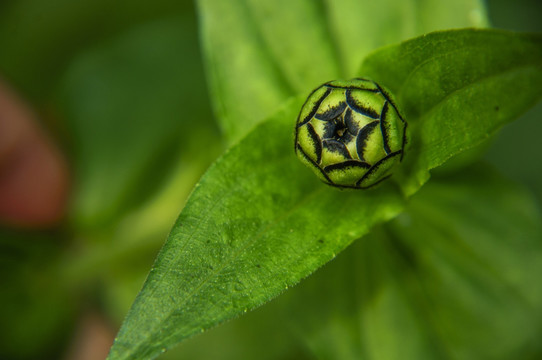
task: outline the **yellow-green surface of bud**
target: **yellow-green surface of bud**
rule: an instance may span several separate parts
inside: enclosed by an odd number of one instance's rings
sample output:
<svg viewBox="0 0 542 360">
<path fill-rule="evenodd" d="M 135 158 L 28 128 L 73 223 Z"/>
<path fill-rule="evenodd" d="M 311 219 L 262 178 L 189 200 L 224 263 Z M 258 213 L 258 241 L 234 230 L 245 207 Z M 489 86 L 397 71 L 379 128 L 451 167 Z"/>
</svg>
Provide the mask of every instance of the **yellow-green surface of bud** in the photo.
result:
<svg viewBox="0 0 542 360">
<path fill-rule="evenodd" d="M 399 111 L 389 92 L 373 81 L 359 78 L 346 81 L 336 80 L 324 84 L 313 91 L 304 103 L 297 120 L 295 136 L 295 151 L 299 158 L 307 165 L 325 182 L 336 187 L 365 189 L 375 185 L 391 175 L 395 166 L 402 160 L 406 138 L 406 123 Z"/>
</svg>

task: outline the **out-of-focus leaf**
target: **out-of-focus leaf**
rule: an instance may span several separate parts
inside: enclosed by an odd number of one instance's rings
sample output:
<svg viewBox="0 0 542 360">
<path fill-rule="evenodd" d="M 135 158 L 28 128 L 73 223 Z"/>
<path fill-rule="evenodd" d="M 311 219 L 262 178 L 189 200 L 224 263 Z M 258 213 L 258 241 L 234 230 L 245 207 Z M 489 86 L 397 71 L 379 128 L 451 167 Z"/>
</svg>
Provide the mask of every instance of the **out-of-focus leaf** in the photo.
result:
<svg viewBox="0 0 542 360">
<path fill-rule="evenodd" d="M 395 43 L 433 31 L 456 28 L 471 27 L 482 27 L 487 26 L 485 6 L 483 1 L 473 0 L 464 0 L 445 2 L 438 0 L 407 1 L 387 0 L 378 1 L 366 0 L 324 0 L 329 27 L 329 32 L 333 35 L 342 64 L 343 76 L 351 77 L 356 75 L 361 60 L 372 51 L 383 46 Z"/>
<path fill-rule="evenodd" d="M 516 121 L 504 127 L 489 150 L 486 157 L 496 168 L 508 177 L 525 185 L 533 191 L 537 197 L 540 205 L 542 202 L 542 167 L 530 161 L 531 155 L 538 153 L 538 139 L 537 135 L 542 133 L 542 103 L 538 103 L 535 107 L 531 109 Z M 542 32 L 542 23 L 539 19 L 542 12 L 542 2 L 534 0 L 520 0 L 512 2 L 505 0 L 492 0 L 487 3 L 487 10 L 493 27 L 517 31 Z"/>
<path fill-rule="evenodd" d="M 148 1 L 138 0 L 129 1 L 83 0 L 74 1 L 68 0 L 3 0 L 0 4 L 0 48 L 2 52 L 0 59 L 0 73 L 8 78 L 19 90 L 37 102 L 48 101 L 59 77 L 74 55 L 86 48 L 136 25 L 173 14 L 187 13 L 192 10 L 192 3 L 183 1 L 161 0 L 153 1 L 151 6 Z"/>
<path fill-rule="evenodd" d="M 179 147 L 186 153 L 181 155 L 189 159 L 191 150 L 205 151 L 205 143 L 214 148 L 213 142 L 217 142 L 209 111 L 195 33 L 195 22 L 189 18 L 173 18 L 139 27 L 104 45 L 80 56 L 69 69 L 61 86 L 59 102 L 64 110 L 73 136 L 74 163 L 76 178 L 75 200 L 72 213 L 75 221 L 79 226 L 103 226 L 104 222 L 110 222 L 132 206 L 138 204 L 155 191 L 172 168 L 173 162 L 179 161 Z"/>
<path fill-rule="evenodd" d="M 323 269 L 278 300 L 284 303 L 290 325 L 318 359 L 530 359 L 538 358 L 542 350 L 539 340 L 542 333 L 542 284 L 537 276 L 542 272 L 542 217 L 531 195 L 516 185 L 502 178 L 490 168 L 479 163 L 460 173 L 443 178 L 436 178 L 414 196 L 403 214 L 357 242 Z"/>
<path fill-rule="evenodd" d="M 262 360 L 310 360 L 315 359 L 306 348 L 305 344 L 290 331 L 287 319 L 283 319 L 284 309 L 285 304 L 281 297 L 253 311 L 210 330 L 201 335 L 188 339 L 179 346 L 172 349 L 158 358 L 162 360 L 174 360 L 183 359 L 204 360 L 208 359 L 221 360 L 257 359 Z"/>
<path fill-rule="evenodd" d="M 542 2 L 535 0 L 519 0 L 512 2 L 505 0 L 492 0 L 487 2 L 487 11 L 492 27 L 516 31 L 531 32 L 542 32 L 542 24 L 539 16 L 542 12 Z"/>
<path fill-rule="evenodd" d="M 451 157 L 481 143 L 494 133 L 504 124 L 514 119 L 539 100 L 542 95 L 542 36 L 491 30 L 477 30 L 468 29 L 434 33 L 376 51 L 365 59 L 359 74 L 369 77 L 385 86 L 394 93 L 409 125 L 410 143 L 405 158 L 404 169 L 407 174 L 400 180 L 407 195 L 414 193 L 429 177 L 429 170 L 442 164 Z"/>
<path fill-rule="evenodd" d="M 446 2 L 435 0 L 416 1 L 328 0 L 319 1 L 307 0 L 292 1 L 282 0 L 269 1 L 247 0 L 224 1 L 220 0 L 200 0 L 198 4 L 201 21 L 203 47 L 207 64 L 207 73 L 217 116 L 228 139 L 234 141 L 246 134 L 258 122 L 268 117 L 290 96 L 307 92 L 324 82 L 339 78 L 349 78 L 354 76 L 361 60 L 368 52 L 386 44 L 402 41 L 413 36 L 440 29 L 471 26 L 482 26 L 486 24 L 484 7 L 481 1 L 469 0 Z"/>
<path fill-rule="evenodd" d="M 355 239 L 368 232 L 371 226 L 397 215 L 402 206 L 402 198 L 391 184 L 370 192 L 352 191 L 340 191 L 324 185 L 297 160 L 292 148 L 292 121 L 304 98 L 291 102 L 273 118 L 258 127 L 212 166 L 196 187 L 172 231 L 119 333 L 110 355 L 111 359 L 146 359 L 153 358 L 183 339 L 262 304 L 280 293 L 328 261 Z M 352 223 L 359 224 L 354 229 Z"/>
<path fill-rule="evenodd" d="M 538 199 L 540 204 L 542 204 L 542 166 L 532 159 L 540 153 L 539 136 L 542 132 L 542 102 L 539 102 L 536 106 L 529 110 L 520 120 L 505 126 L 499 134 L 489 150 L 487 154 L 487 159 L 493 163 L 498 169 L 509 177 L 528 186 L 535 194 Z"/>
<path fill-rule="evenodd" d="M 371 227 L 397 215 L 402 207 L 402 197 L 390 181 L 371 191 L 339 191 L 321 184 L 295 159 L 292 148 L 292 125 L 303 99 L 297 98 L 235 145 L 210 169 L 197 186 L 175 225 L 144 286 L 127 317 L 110 354 L 111 359 L 152 358 L 181 340 L 255 307 L 279 294 L 282 289 L 296 283 L 332 258 L 354 240 L 367 233 Z M 504 118 L 490 116 L 475 124 L 472 137 L 459 126 L 465 122 L 452 122 L 424 115 L 429 94 L 411 107 L 423 109 L 416 113 L 404 102 L 411 119 L 425 116 L 431 120 L 424 123 L 430 129 L 412 127 L 422 134 L 411 137 L 423 139 L 432 145 L 440 163 L 419 162 L 417 172 L 402 174 L 407 185 L 417 182 L 418 176 L 464 150 L 457 146 L 444 146 L 438 139 L 449 140 L 468 148 L 478 144 L 483 133 L 488 134 L 520 110 L 516 105 L 499 104 Z M 474 47 L 480 42 L 479 35 L 489 37 L 500 36 L 500 32 L 466 30 L 435 34 L 406 42 L 433 49 L 437 58 L 458 43 L 465 45 L 471 36 Z M 472 67 L 461 66 L 453 74 L 460 78 L 470 78 L 473 71 L 499 68 L 503 60 L 497 57 L 483 65 L 473 62 Z M 505 33 L 517 55 L 523 55 L 524 46 L 535 48 L 539 38 Z M 470 116 L 477 121 L 485 117 L 488 105 L 494 112 L 492 100 L 481 96 L 481 106 L 472 106 Z M 538 95 L 538 86 L 531 89 L 524 88 L 518 101 L 525 107 Z M 432 157 L 427 154 L 432 148 L 417 147 L 413 140 L 410 158 Z M 439 74 L 437 59 L 432 66 L 424 69 L 429 77 Z M 454 85 L 440 89 L 451 98 L 459 96 Z M 473 103 L 469 93 L 458 93 L 465 96 L 454 99 L 458 102 Z M 502 97 L 506 89 L 495 86 L 491 94 Z M 480 46 L 478 52 L 493 54 L 493 49 Z M 510 76 L 521 82 L 527 80 L 513 72 Z M 424 78 L 422 72 L 412 78 L 413 83 Z M 409 194 L 417 191 L 418 187 L 407 188 Z M 440 42 L 433 42 L 435 36 L 445 38 Z M 388 49 L 401 49 L 405 43 Z M 504 59 L 510 57 L 510 53 L 503 53 Z M 431 143 L 430 134 L 438 140 Z M 442 56 L 443 64 L 447 64 L 446 56 Z M 517 40 L 526 44 L 513 44 Z M 425 88 L 417 87 L 425 94 Z"/>
<path fill-rule="evenodd" d="M 153 197 L 134 210 L 129 212 L 116 222 L 115 226 L 110 232 L 110 237 L 115 241 L 106 241 L 92 244 L 91 249 L 81 256 L 76 257 L 70 256 L 65 260 L 65 272 L 70 275 L 70 282 L 76 282 L 87 281 L 94 278 L 99 278 L 103 283 L 103 298 L 104 308 L 119 327 L 141 287 L 151 266 L 171 227 L 179 213 L 179 207 L 183 205 L 194 185 L 199 179 L 211 161 L 211 156 L 218 156 L 220 146 L 213 150 L 209 146 L 205 149 L 200 147 L 198 152 L 190 152 L 188 157 L 182 157 L 165 183 Z"/>
<path fill-rule="evenodd" d="M 0 359 L 21 359 L 54 358 L 59 350 L 63 348 L 70 333 L 74 315 L 78 307 L 77 298 L 63 283 L 58 281 L 57 264 L 61 247 L 57 233 L 17 232 L 0 229 L 0 278 L 2 282 L 0 289 Z"/>
</svg>

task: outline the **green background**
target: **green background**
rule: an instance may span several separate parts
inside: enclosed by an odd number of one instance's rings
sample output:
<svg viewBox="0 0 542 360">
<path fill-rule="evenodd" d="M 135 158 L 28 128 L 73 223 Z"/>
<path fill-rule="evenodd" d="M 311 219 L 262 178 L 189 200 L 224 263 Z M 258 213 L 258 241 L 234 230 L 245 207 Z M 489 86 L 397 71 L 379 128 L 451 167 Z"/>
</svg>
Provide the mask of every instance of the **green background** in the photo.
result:
<svg viewBox="0 0 542 360">
<path fill-rule="evenodd" d="M 169 230 L 196 181 L 211 163 L 225 148 L 225 143 L 213 118 L 203 69 L 195 8 L 191 2 L 163 0 L 153 2 L 127 1 L 11 0 L 0 3 L 0 73 L 34 108 L 69 160 L 74 179 L 68 219 L 60 227 L 42 232 L 6 228 L 0 229 L 0 320 L 0 359 L 55 359 L 62 356 L 70 342 L 77 319 L 87 311 L 100 311 L 116 329 L 128 310 Z M 294 290 L 308 295 L 287 294 L 258 310 L 190 340 L 163 358 L 249 358 L 290 359 L 309 358 L 316 353 L 322 358 L 333 358 L 333 354 L 355 358 L 349 337 L 356 333 L 341 334 L 345 327 L 331 324 L 325 328 L 334 334 L 310 334 L 321 310 L 313 299 L 322 295 L 318 288 L 328 278 L 335 278 L 366 261 L 394 281 L 410 281 L 394 271 L 394 259 L 384 259 L 382 263 L 372 264 L 363 253 L 401 242 L 391 234 L 383 234 L 384 245 L 371 241 L 356 245 L 341 262 L 333 263 Z M 539 136 L 542 132 L 542 104 L 538 104 L 517 121 L 505 127 L 490 146 L 486 158 L 502 173 L 526 186 L 538 202 L 542 204 L 542 167 L 537 160 Z M 540 1 L 500 1 L 487 1 L 490 22 L 493 27 L 524 31 L 542 31 Z M 395 311 L 407 321 L 412 315 L 390 293 L 387 307 L 373 311 L 375 316 Z M 348 305 L 338 303 L 329 318 L 342 320 L 351 316 Z M 350 282 L 346 279 L 329 285 L 329 292 L 344 292 Z M 401 339 L 390 337 L 391 349 L 404 349 Z M 296 316 L 298 307 L 312 309 L 311 316 Z M 368 338 L 369 348 L 379 349 L 376 336 Z M 365 325 L 377 334 L 379 321 Z M 443 323 L 454 309 L 444 309 Z M 393 358 L 396 354 L 375 354 L 379 358 Z M 425 211 L 421 202 L 414 211 Z M 329 342 L 341 338 L 344 344 Z M 403 218 L 394 222 L 399 229 Z M 365 279 L 366 286 L 371 287 L 371 279 Z M 277 313 L 285 318 L 277 322 Z"/>
</svg>

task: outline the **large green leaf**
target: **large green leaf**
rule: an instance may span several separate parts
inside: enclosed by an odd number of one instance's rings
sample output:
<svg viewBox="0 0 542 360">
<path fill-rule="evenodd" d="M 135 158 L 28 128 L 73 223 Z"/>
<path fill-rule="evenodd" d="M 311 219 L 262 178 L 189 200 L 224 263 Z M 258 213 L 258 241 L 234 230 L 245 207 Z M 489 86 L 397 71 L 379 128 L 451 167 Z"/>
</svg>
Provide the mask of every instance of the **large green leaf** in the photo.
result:
<svg viewBox="0 0 542 360">
<path fill-rule="evenodd" d="M 203 45 L 207 66 L 207 73 L 217 116 L 225 133 L 230 140 L 238 139 L 247 133 L 255 124 L 271 115 L 289 96 L 309 91 L 324 82 L 339 78 L 353 78 L 361 60 L 368 52 L 386 44 L 397 42 L 431 31 L 448 28 L 486 25 L 485 12 L 480 0 L 464 0 L 449 2 L 434 0 L 415 1 L 329 0 L 278 0 L 274 1 L 242 0 L 227 1 L 217 0 L 199 0 Z"/>
<path fill-rule="evenodd" d="M 434 33 L 376 51 L 366 58 L 359 72 L 360 76 L 367 76 L 382 84 L 394 93 L 409 125 L 410 144 L 405 157 L 403 187 L 408 196 L 413 193 L 429 178 L 429 170 L 442 164 L 452 156 L 483 142 L 504 124 L 514 119 L 539 100 L 542 95 L 542 36 L 493 30 L 477 30 L 468 29 Z"/>
<path fill-rule="evenodd" d="M 296 160 L 292 147 L 294 121 L 304 99 L 298 97 L 287 103 L 282 110 L 256 128 L 215 163 L 197 186 L 175 225 L 144 286 L 128 315 L 110 354 L 111 359 L 152 358 L 179 341 L 264 303 L 323 265 L 354 240 L 367 233 L 372 226 L 395 216 L 402 210 L 404 200 L 398 188 L 390 181 L 371 191 L 340 191 L 322 184 Z M 502 117 L 490 117 L 475 127 L 475 136 L 469 136 L 461 126 L 467 120 L 438 123 L 427 107 L 422 109 L 428 113 L 414 114 L 411 109 L 406 111 L 413 124 L 411 132 L 420 131 L 420 135 L 413 134 L 411 138 L 434 142 L 439 157 L 443 161 L 461 152 L 463 148 L 437 145 L 446 141 L 462 141 L 465 149 L 477 144 L 484 125 L 486 136 L 518 112 L 520 106 L 525 107 L 539 94 L 536 86 L 531 89 L 526 88 L 511 109 L 502 104 Z M 433 50 L 433 54 L 446 53 L 458 44 L 453 40 L 455 35 L 467 42 L 471 35 L 475 44 L 480 33 L 490 36 L 501 34 L 493 31 L 480 32 L 470 30 L 460 32 L 454 31 L 419 38 L 409 42 Z M 518 55 L 524 55 L 523 46 L 535 48 L 539 38 L 505 34 Z M 431 158 L 432 147 L 416 147 L 414 139 L 406 158 Z M 422 163 L 412 174 L 405 170 L 401 179 L 407 184 L 416 182 L 418 174 L 429 171 L 431 163 Z M 474 61 L 471 67 L 462 67 L 466 73 L 454 73 L 461 78 L 469 76 L 477 68 L 481 73 L 489 64 Z M 416 126 L 416 120 L 430 118 L 434 125 L 428 133 Z M 484 117 L 486 107 L 472 107 L 472 122 Z M 463 93 L 465 103 L 473 100 L 468 95 L 449 86 L 449 99 Z M 497 87 L 501 92 L 491 88 L 492 94 L 502 97 L 510 89 Z M 523 73 L 519 71 L 508 75 L 524 82 Z M 425 72 L 416 72 L 411 81 L 423 79 Z M 480 47 L 478 51 L 493 54 L 492 49 Z M 445 37 L 448 41 L 436 42 L 435 36 Z M 516 46 L 515 41 L 523 43 L 525 38 L 530 39 L 521 46 Z M 404 168 L 410 170 L 412 161 L 407 161 Z M 399 105 L 409 105 L 399 96 Z M 402 49 L 403 43 L 387 50 Z M 425 75 L 434 76 L 431 67 Z M 482 96 L 482 101 L 491 101 Z M 383 57 L 384 64 L 389 58 Z"/>
<path fill-rule="evenodd" d="M 285 318 L 317 359 L 530 359 L 538 358 L 542 349 L 539 339 L 542 334 L 542 284 L 538 278 L 542 270 L 542 216 L 531 195 L 515 184 L 503 179 L 489 167 L 478 163 L 459 173 L 431 181 L 412 198 L 403 214 L 355 243 L 335 260 L 279 299 L 287 310 Z"/>
</svg>

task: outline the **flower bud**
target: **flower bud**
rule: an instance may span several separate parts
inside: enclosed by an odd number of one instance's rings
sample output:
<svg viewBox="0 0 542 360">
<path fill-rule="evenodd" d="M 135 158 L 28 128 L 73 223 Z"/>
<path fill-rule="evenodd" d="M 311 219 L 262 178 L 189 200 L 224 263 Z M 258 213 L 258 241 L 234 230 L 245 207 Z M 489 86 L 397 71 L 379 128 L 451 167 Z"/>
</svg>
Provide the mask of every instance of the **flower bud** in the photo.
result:
<svg viewBox="0 0 542 360">
<path fill-rule="evenodd" d="M 312 169 L 322 180 L 330 185 L 345 188 L 368 188 L 382 181 L 391 175 L 395 166 L 402 160 L 406 138 L 406 123 L 389 93 L 375 82 L 364 79 L 353 79 L 348 81 L 337 80 L 326 83 L 314 90 L 303 105 L 297 120 L 295 140 L 295 151 L 299 158 Z"/>
</svg>

